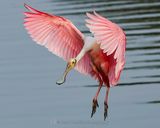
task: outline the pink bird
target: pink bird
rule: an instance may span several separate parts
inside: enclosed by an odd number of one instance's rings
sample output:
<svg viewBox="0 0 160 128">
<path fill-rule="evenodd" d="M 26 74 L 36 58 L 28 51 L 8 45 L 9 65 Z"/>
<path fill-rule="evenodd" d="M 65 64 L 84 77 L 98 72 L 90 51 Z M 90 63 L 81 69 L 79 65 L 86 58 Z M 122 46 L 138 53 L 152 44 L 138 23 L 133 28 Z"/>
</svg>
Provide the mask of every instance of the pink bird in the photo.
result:
<svg viewBox="0 0 160 128">
<path fill-rule="evenodd" d="M 91 118 L 95 113 L 98 106 L 99 108 L 98 101 L 98 96 L 102 86 L 105 85 L 106 89 L 106 94 L 104 102 L 104 120 L 106 119 L 108 111 L 108 98 L 110 87 L 117 85 L 120 77 L 121 71 L 123 70 L 125 62 L 126 37 L 124 31 L 118 25 L 103 17 L 95 12 L 94 10 L 94 14 L 86 13 L 88 19 L 86 19 L 86 25 L 94 36 L 94 37 L 84 35 L 75 27 L 71 21 L 63 17 L 49 14 L 35 9 L 31 7 L 26 4 L 23 5 L 30 11 L 24 13 L 26 17 L 24 19 L 24 25 L 30 35 L 34 41 L 40 45 L 45 46 L 51 52 L 62 58 L 66 61 L 68 61 L 66 68 L 62 76 L 56 83 L 60 85 L 64 83 L 67 75 L 70 70 L 74 68 L 84 75 L 89 75 L 98 80 L 99 84 L 98 89 L 92 101 L 92 107 Z"/>
</svg>

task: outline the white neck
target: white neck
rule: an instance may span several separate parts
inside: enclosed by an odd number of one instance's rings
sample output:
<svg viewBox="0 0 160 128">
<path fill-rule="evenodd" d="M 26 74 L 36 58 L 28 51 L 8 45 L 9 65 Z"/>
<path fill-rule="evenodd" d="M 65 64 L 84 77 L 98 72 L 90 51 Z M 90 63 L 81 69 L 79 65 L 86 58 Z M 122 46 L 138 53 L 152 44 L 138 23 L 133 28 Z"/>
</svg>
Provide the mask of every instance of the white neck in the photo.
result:
<svg viewBox="0 0 160 128">
<path fill-rule="evenodd" d="M 84 47 L 83 47 L 79 54 L 78 54 L 76 58 L 77 62 L 84 56 L 86 52 Z"/>
<path fill-rule="evenodd" d="M 84 45 L 82 49 L 79 54 L 78 54 L 76 58 L 77 62 L 85 55 L 85 53 L 91 49 L 92 49 L 93 44 L 96 42 L 94 38 L 92 37 L 85 37 L 84 40 Z"/>
</svg>

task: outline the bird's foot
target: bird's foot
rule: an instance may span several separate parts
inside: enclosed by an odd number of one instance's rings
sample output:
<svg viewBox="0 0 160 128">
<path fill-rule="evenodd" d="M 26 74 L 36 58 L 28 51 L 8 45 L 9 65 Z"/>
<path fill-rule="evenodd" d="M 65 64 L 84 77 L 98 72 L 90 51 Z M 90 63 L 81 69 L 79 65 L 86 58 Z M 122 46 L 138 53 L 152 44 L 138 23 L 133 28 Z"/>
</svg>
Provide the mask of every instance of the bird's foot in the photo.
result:
<svg viewBox="0 0 160 128">
<path fill-rule="evenodd" d="M 93 99 L 92 104 L 92 109 L 91 118 L 92 118 L 96 111 L 96 108 L 99 107 L 98 102 L 96 99 Z"/>
<path fill-rule="evenodd" d="M 104 104 L 104 121 L 108 115 L 108 105 L 105 101 Z"/>
</svg>

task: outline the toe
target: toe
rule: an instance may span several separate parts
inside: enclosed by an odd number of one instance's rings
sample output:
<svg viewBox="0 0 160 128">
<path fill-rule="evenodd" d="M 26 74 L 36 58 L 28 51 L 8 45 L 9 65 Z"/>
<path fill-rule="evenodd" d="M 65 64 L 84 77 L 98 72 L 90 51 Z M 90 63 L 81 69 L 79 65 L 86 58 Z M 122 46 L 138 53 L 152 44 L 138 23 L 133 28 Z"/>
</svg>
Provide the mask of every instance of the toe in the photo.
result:
<svg viewBox="0 0 160 128">
<path fill-rule="evenodd" d="M 104 119 L 105 121 L 108 115 L 108 104 L 106 103 L 104 103 Z"/>
<path fill-rule="evenodd" d="M 92 104 L 92 109 L 91 118 L 92 118 L 96 111 L 96 108 L 99 107 L 97 100 L 93 99 Z"/>
</svg>

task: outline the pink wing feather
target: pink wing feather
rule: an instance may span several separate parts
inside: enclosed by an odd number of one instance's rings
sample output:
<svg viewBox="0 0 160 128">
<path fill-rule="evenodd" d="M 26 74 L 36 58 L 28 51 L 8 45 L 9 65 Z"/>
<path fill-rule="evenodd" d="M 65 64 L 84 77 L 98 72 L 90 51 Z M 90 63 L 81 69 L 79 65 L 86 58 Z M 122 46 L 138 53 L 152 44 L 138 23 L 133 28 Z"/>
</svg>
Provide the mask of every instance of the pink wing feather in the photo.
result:
<svg viewBox="0 0 160 128">
<path fill-rule="evenodd" d="M 87 13 L 87 15 L 89 19 L 86 20 L 87 24 L 86 25 L 94 35 L 96 39 L 98 44 L 100 44 L 100 47 L 103 51 L 109 58 L 110 67 L 109 68 L 109 80 L 111 85 L 116 85 L 120 77 L 120 74 L 124 67 L 125 61 L 125 56 L 126 42 L 126 38 L 125 34 L 121 28 L 119 26 L 105 18 L 94 12 L 94 14 Z"/>
<path fill-rule="evenodd" d="M 83 35 L 69 20 L 63 17 L 52 15 L 39 11 L 25 4 L 23 5 L 31 12 L 26 12 L 24 13 L 26 17 L 23 19 L 25 20 L 24 25 L 28 32 L 35 42 L 48 48 L 48 50 L 67 61 L 71 58 L 75 58 L 76 56 L 81 50 L 84 44 L 83 41 Z M 90 74 L 91 70 L 90 61 L 90 59 L 87 54 L 78 62 L 78 63 L 75 68 L 80 72 L 84 74 Z"/>
</svg>

